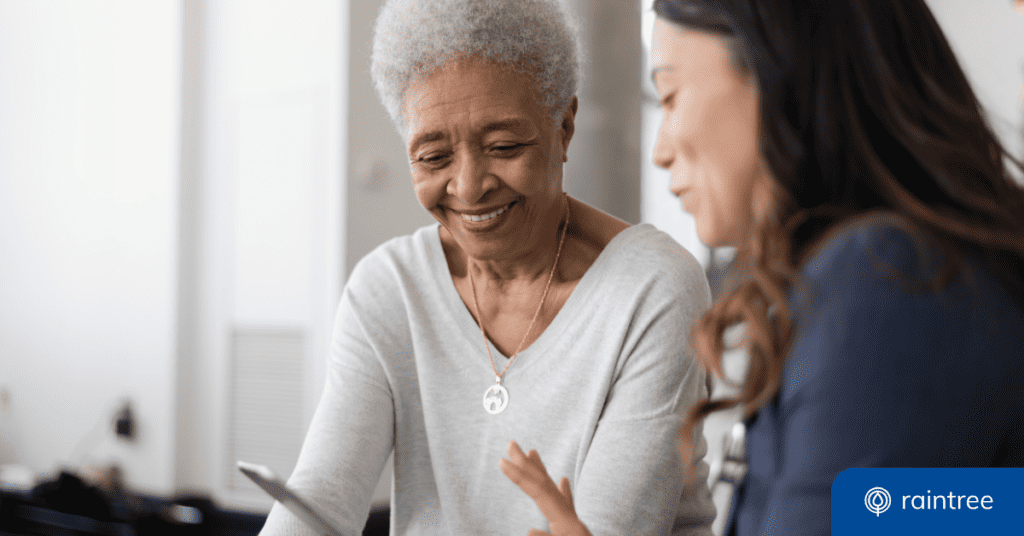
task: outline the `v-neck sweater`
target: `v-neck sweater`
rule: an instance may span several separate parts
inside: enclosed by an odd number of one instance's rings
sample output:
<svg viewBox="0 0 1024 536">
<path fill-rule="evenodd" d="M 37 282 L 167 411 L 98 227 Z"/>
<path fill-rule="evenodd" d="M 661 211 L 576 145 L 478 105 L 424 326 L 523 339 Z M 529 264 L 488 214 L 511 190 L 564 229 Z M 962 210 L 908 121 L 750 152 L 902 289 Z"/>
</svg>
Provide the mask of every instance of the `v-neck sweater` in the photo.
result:
<svg viewBox="0 0 1024 536">
<path fill-rule="evenodd" d="M 346 284 L 336 316 L 325 387 L 289 485 L 319 505 L 349 534 L 361 534 L 375 486 L 390 453 L 394 455 L 390 534 L 519 535 L 548 526 L 535 503 L 502 473 L 498 465 L 512 439 L 526 450 L 537 449 L 552 479 L 570 478 L 576 510 L 593 535 L 707 534 L 715 511 L 706 487 L 703 438 L 697 430 L 697 487 L 686 489 L 676 440 L 685 411 L 706 394 L 706 372 L 693 355 L 688 338 L 694 324 L 710 305 L 710 292 L 700 264 L 668 235 L 645 223 L 630 227 L 615 235 L 591 265 L 549 325 L 514 361 L 501 381 L 509 393 L 507 408 L 495 415 L 484 410 L 484 392 L 496 382 L 478 325 L 455 288 L 435 223 L 381 245 L 358 263 Z M 262 534 L 313 534 L 278 504 L 273 507 Z M 500 372 L 507 360 L 492 344 L 490 349 Z"/>
</svg>

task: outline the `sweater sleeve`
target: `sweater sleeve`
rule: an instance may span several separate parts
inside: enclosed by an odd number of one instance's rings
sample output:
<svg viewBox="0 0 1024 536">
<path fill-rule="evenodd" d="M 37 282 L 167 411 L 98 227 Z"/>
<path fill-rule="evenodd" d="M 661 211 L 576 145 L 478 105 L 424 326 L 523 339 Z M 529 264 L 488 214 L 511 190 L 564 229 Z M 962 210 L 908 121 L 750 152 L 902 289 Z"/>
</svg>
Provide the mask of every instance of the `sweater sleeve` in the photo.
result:
<svg viewBox="0 0 1024 536">
<path fill-rule="evenodd" d="M 694 455 L 696 484 L 684 490 L 684 473 L 677 440 L 683 416 L 695 402 L 706 395 L 706 372 L 690 351 L 689 336 L 693 325 L 711 302 L 705 277 L 696 261 L 686 254 L 664 266 L 640 267 L 636 273 L 648 273 L 651 277 L 643 289 L 624 343 L 619 371 L 612 385 L 574 491 L 577 513 L 594 535 L 663 534 L 710 535 L 710 523 L 716 513 L 706 486 L 707 466 L 703 459 L 706 448 L 699 426 L 695 433 L 698 443 Z"/>
<path fill-rule="evenodd" d="M 379 276 L 383 272 L 368 270 L 362 262 L 353 273 L 343 294 L 335 320 L 332 346 L 323 393 L 311 423 L 295 468 L 287 483 L 291 488 L 317 506 L 341 528 L 345 536 L 361 534 L 369 512 L 373 493 L 392 447 L 394 420 L 394 404 L 388 381 L 378 355 L 381 349 L 368 334 L 368 330 L 381 331 L 366 324 L 368 318 L 389 316 L 378 311 L 382 303 L 375 294 L 387 286 L 367 279 Z M 275 503 L 260 535 L 315 535 L 314 531 L 279 503 Z M 403 316 L 390 316 L 401 320 Z"/>
</svg>

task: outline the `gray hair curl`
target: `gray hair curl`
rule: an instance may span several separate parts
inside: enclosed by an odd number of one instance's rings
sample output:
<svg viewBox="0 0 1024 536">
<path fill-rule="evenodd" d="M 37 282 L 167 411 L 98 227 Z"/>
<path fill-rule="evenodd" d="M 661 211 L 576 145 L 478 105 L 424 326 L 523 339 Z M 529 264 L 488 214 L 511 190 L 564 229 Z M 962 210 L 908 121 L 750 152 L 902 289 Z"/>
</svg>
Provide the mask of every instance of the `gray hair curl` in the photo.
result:
<svg viewBox="0 0 1024 536">
<path fill-rule="evenodd" d="M 406 90 L 416 77 L 463 58 L 471 56 L 511 68 L 532 78 L 542 104 L 556 123 L 575 95 L 581 78 L 581 64 L 578 26 L 560 0 L 387 0 L 376 19 L 372 48 L 371 73 L 375 90 L 402 137 L 407 135 L 403 103 Z"/>
</svg>

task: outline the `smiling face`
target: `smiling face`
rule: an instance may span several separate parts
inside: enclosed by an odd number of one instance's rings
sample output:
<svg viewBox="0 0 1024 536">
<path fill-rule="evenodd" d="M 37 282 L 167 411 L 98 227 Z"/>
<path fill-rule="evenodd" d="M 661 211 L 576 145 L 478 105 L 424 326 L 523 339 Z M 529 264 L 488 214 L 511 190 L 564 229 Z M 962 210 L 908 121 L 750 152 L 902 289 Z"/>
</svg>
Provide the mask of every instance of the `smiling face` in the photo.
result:
<svg viewBox="0 0 1024 536">
<path fill-rule="evenodd" d="M 404 99 L 408 133 L 406 139 L 413 183 L 418 201 L 446 228 L 467 254 L 482 261 L 528 256 L 558 224 L 562 209 L 562 167 L 573 130 L 574 104 L 559 124 L 555 125 L 546 109 L 539 103 L 530 78 L 495 65 L 472 59 L 466 59 L 422 77 L 409 86 Z"/>
<path fill-rule="evenodd" d="M 725 38 L 710 33 L 688 29 L 658 18 L 655 24 L 652 52 L 653 78 L 658 91 L 664 116 L 655 147 L 653 160 L 657 165 L 671 171 L 670 191 L 681 198 L 685 210 L 694 216 L 698 235 L 703 242 L 712 247 L 741 245 L 750 232 L 755 218 L 755 199 L 762 200 L 768 178 L 761 164 L 759 137 L 759 96 L 753 79 L 738 71 Z"/>
</svg>

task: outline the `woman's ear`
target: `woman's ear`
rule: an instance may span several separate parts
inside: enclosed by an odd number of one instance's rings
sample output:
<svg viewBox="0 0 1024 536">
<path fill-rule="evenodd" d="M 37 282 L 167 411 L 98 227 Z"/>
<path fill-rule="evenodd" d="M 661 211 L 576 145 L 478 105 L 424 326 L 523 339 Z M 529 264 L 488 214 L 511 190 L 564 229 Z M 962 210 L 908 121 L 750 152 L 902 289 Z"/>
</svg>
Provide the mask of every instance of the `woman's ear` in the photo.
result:
<svg viewBox="0 0 1024 536">
<path fill-rule="evenodd" d="M 575 95 L 571 102 L 567 107 L 563 115 L 560 130 L 562 137 L 563 162 L 566 162 L 568 158 L 568 147 L 573 136 L 574 132 L 574 125 L 575 117 L 578 107 L 578 99 Z"/>
</svg>

